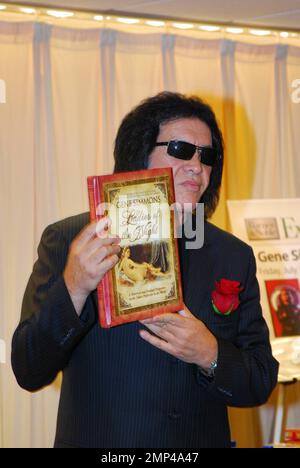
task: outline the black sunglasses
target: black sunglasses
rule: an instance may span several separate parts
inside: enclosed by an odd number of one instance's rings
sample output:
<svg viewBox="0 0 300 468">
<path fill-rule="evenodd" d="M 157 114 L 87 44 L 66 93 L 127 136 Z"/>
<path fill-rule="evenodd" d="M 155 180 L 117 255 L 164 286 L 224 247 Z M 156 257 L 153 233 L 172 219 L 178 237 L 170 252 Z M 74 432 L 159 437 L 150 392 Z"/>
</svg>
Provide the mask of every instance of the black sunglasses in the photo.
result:
<svg viewBox="0 0 300 468">
<path fill-rule="evenodd" d="M 209 166 L 213 166 L 219 157 L 217 150 L 215 148 L 204 146 L 198 146 L 184 141 L 178 140 L 171 140 L 168 142 L 159 142 L 154 146 L 167 146 L 167 153 L 171 156 L 183 160 L 190 160 L 197 150 L 198 154 L 201 163 Z"/>
</svg>

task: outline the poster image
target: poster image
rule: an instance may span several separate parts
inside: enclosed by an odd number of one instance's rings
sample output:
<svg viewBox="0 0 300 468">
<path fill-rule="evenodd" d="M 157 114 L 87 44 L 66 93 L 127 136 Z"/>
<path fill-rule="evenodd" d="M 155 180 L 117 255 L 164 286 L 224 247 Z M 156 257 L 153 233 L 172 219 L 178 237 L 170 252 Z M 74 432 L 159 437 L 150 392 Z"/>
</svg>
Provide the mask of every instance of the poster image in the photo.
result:
<svg viewBox="0 0 300 468">
<path fill-rule="evenodd" d="M 265 283 L 268 300 L 274 329 L 275 336 L 280 337 L 295 336 L 300 335 L 300 292 L 298 279 L 291 279 L 284 278 L 277 280 L 266 280 Z"/>
</svg>

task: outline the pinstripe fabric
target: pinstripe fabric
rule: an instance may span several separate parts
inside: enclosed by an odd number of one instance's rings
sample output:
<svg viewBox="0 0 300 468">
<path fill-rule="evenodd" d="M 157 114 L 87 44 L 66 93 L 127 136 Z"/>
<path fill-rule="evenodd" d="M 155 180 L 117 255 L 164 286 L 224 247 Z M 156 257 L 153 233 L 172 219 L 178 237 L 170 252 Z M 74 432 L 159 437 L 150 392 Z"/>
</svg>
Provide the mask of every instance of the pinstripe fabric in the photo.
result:
<svg viewBox="0 0 300 468">
<path fill-rule="evenodd" d="M 183 240 L 180 240 L 180 249 L 185 303 L 194 315 L 203 320 L 219 341 L 219 361 L 215 379 L 212 383 L 200 373 L 195 365 L 182 362 L 144 342 L 138 335 L 141 324 L 133 323 L 106 330 L 99 328 L 97 314 L 97 297 L 95 291 L 89 296 L 81 316 L 77 316 L 61 275 L 65 264 L 70 243 L 90 217 L 85 213 L 49 226 L 43 234 L 38 251 L 39 257 L 34 266 L 24 297 L 20 323 L 13 337 L 12 352 L 12 366 L 19 384 L 31 392 L 51 383 L 58 371 L 63 370 L 63 377 L 55 443 L 56 447 L 198 448 L 207 447 L 230 447 L 230 434 L 227 415 L 227 405 L 244 407 L 259 405 L 266 401 L 275 385 L 277 376 L 277 363 L 271 355 L 267 328 L 261 314 L 258 285 L 255 276 L 255 261 L 250 247 L 232 236 L 207 223 L 205 227 L 205 246 L 197 251 L 184 249 Z M 239 309 L 229 317 L 219 317 L 211 309 L 211 295 L 215 281 L 224 278 L 240 281 L 244 288 Z"/>
</svg>

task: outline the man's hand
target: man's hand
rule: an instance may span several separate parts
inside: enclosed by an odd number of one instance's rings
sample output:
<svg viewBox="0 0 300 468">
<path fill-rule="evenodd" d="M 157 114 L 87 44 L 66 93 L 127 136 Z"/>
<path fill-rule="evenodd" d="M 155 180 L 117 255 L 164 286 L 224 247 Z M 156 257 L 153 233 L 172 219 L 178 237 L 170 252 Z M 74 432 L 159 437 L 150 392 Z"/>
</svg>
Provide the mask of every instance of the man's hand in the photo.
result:
<svg viewBox="0 0 300 468">
<path fill-rule="evenodd" d="M 162 350 L 185 362 L 197 364 L 204 369 L 209 369 L 211 362 L 217 358 L 218 351 L 217 340 L 208 329 L 203 322 L 193 316 L 191 312 L 185 306 L 184 310 L 179 312 L 178 314 L 174 313 L 165 314 L 141 321 L 150 331 L 157 336 L 154 336 L 145 330 L 140 330 L 140 336 L 149 343 Z"/>
<path fill-rule="evenodd" d="M 109 218 L 104 218 L 99 221 L 92 222 L 82 229 L 82 230 L 73 241 L 70 246 L 67 262 L 63 275 L 66 286 L 68 290 L 76 311 L 79 316 L 87 297 L 97 286 L 105 274 L 116 265 L 119 260 L 118 255 L 121 249 L 119 245 L 120 237 L 108 237 L 108 233 L 107 229 L 110 223 Z"/>
</svg>

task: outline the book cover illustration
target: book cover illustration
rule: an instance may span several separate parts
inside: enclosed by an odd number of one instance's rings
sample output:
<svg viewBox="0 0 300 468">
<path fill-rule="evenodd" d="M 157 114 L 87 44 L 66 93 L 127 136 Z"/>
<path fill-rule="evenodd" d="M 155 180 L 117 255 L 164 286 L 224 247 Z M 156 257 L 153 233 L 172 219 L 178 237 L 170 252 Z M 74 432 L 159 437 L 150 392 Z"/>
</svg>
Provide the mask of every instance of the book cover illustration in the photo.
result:
<svg viewBox="0 0 300 468">
<path fill-rule="evenodd" d="M 278 280 L 266 280 L 265 283 L 270 310 L 274 328 L 275 336 L 280 337 L 295 336 L 300 335 L 300 292 L 298 279 L 286 279 L 285 278 Z"/>
<path fill-rule="evenodd" d="M 101 327 L 109 327 L 183 309 L 182 291 L 177 241 L 174 236 L 174 214 L 170 206 L 175 202 L 172 169 L 166 168 L 139 171 L 115 174 L 107 176 L 93 176 L 88 178 L 88 185 L 91 216 L 91 220 L 100 218 L 107 214 L 111 220 L 110 233 L 118 235 L 121 239 L 120 245 L 122 249 L 119 263 L 109 272 L 105 276 L 98 286 L 98 296 L 100 320 Z"/>
</svg>

